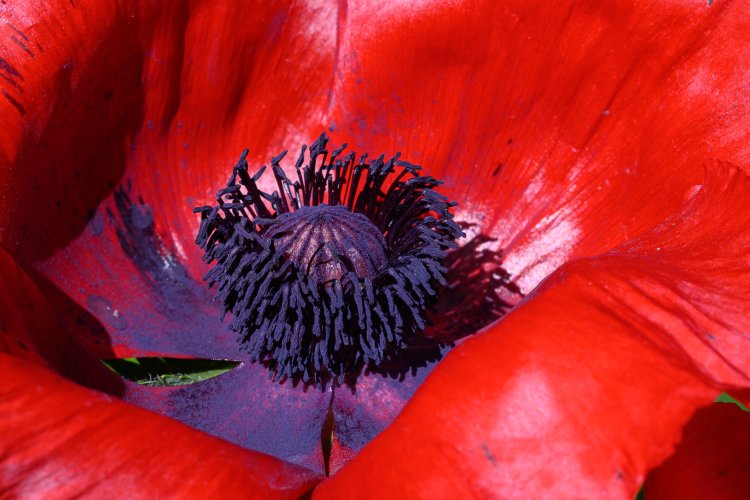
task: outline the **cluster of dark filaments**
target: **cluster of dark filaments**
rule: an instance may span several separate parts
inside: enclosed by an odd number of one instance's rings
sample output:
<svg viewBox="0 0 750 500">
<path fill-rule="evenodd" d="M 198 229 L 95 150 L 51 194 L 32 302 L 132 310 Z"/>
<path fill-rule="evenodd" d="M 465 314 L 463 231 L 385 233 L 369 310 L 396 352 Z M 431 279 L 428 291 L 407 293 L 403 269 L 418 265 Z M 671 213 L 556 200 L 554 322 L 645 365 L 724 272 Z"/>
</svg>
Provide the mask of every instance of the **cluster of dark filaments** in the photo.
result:
<svg viewBox="0 0 750 500">
<path fill-rule="evenodd" d="M 398 155 L 386 161 L 383 156 L 370 161 L 365 154 L 357 161 L 355 153 L 342 154 L 347 144 L 328 152 L 328 138 L 323 134 L 308 149 L 303 146 L 290 179 L 279 164 L 287 151 L 272 159 L 271 168 L 277 189 L 269 194 L 257 186 L 266 167 L 250 175 L 244 150 L 225 188 L 217 192 L 217 205 L 195 208 L 202 218 L 196 243 L 205 250 L 204 261 L 214 264 L 204 279 L 217 288 L 217 299 L 232 317 L 231 326 L 249 357 L 268 366 L 279 380 L 290 379 L 320 386 L 342 383 L 344 377 L 395 358 L 426 325 L 426 312 L 435 305 L 447 270 L 441 262 L 463 234 L 449 210 L 455 205 L 434 190 L 441 182 L 432 177 L 420 175 L 420 167 L 400 160 Z"/>
</svg>

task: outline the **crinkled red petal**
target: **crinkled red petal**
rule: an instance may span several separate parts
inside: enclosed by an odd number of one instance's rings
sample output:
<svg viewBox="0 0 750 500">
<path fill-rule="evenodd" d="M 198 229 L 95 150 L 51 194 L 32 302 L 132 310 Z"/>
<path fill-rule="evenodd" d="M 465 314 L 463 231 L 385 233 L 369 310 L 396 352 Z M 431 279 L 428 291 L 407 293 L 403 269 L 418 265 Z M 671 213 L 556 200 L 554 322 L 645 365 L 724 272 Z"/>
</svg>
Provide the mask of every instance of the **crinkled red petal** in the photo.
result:
<svg viewBox="0 0 750 500">
<path fill-rule="evenodd" d="M 335 128 L 333 137 L 369 152 L 403 151 L 405 159 L 425 166 L 426 172 L 446 181 L 441 191 L 458 200 L 457 219 L 477 225 L 467 232 L 497 239 L 493 247 L 504 251 L 504 266 L 527 294 L 548 274 L 570 259 L 597 255 L 647 230 L 678 209 L 693 186 L 703 181 L 703 163 L 716 157 L 744 164 L 750 160 L 750 142 L 746 141 L 750 112 L 750 100 L 745 88 L 750 78 L 750 65 L 745 40 L 750 28 L 749 4 L 739 1 L 709 4 L 697 2 L 575 2 L 511 1 L 447 2 L 437 0 L 382 5 L 376 2 L 350 2 L 340 16 L 339 75 L 330 119 Z"/>
<path fill-rule="evenodd" d="M 366 151 L 403 151 L 407 159 L 425 166 L 428 173 L 446 181 L 443 190 L 459 202 L 458 217 L 475 223 L 507 252 L 506 267 L 526 293 L 567 259 L 601 253 L 653 226 L 678 209 L 688 188 L 702 181 L 702 165 L 715 157 L 741 165 L 750 160 L 747 132 L 750 117 L 750 60 L 746 41 L 750 26 L 750 4 L 740 1 L 704 2 L 681 1 L 549 2 L 537 0 L 421 1 L 382 5 L 378 2 L 350 2 L 341 40 L 340 75 L 331 116 L 337 135 Z"/>
<path fill-rule="evenodd" d="M 647 471 L 670 455 L 693 411 L 712 400 L 722 387 L 750 387 L 750 315 L 750 178 L 727 163 L 710 166 L 706 182 L 682 210 L 642 236 L 600 256 L 573 261 L 559 269 L 498 325 L 455 348 L 434 370 L 394 422 L 332 478 L 318 488 L 321 497 L 387 496 L 407 492 L 429 496 L 466 496 L 628 498 L 636 492 Z"/>
<path fill-rule="evenodd" d="M 0 242 L 36 269 L 34 277 L 72 336 L 71 345 L 92 357 L 158 354 L 232 358 L 236 351 L 230 334 L 212 318 L 219 314 L 198 282 L 205 268 L 192 241 L 197 221 L 189 208 L 210 199 L 239 151 L 248 145 L 259 165 L 283 147 L 294 149 L 328 126 L 337 144 L 346 139 L 361 152 L 403 150 L 406 158 L 425 165 L 429 173 L 445 179 L 449 193 L 460 201 L 459 217 L 474 223 L 509 253 L 505 264 L 526 292 L 567 259 L 595 255 L 645 231 L 678 207 L 691 186 L 700 182 L 702 161 L 715 156 L 741 163 L 750 157 L 746 139 L 748 60 L 745 41 L 749 16 L 746 2 L 621 2 L 453 2 L 297 4 L 209 1 L 184 3 L 132 1 L 123 5 L 48 0 L 0 6 L 5 21 L 0 28 L 0 110 L 7 119 L 0 141 Z M 231 440 L 322 470 L 316 434 L 328 397 L 260 383 L 263 371 L 247 367 L 205 385 L 155 394 L 125 383 L 124 397 Z M 397 411 L 372 405 L 361 421 L 379 430 Z M 293 424 L 253 433 L 280 399 L 286 402 L 273 417 Z M 77 380 L 89 372 L 73 367 L 68 375 Z M 346 401 L 336 418 L 346 417 Z"/>
<path fill-rule="evenodd" d="M 91 376 L 92 366 L 101 369 L 98 358 L 152 355 L 242 359 L 232 333 L 219 320 L 220 312 L 200 278 L 207 268 L 200 260 L 200 250 L 193 244 L 198 222 L 191 208 L 212 200 L 242 149 L 249 146 L 258 165 L 285 144 L 304 141 L 320 133 L 319 109 L 328 103 L 335 49 L 336 7 L 321 3 L 204 1 L 170 2 L 135 1 L 116 4 L 87 1 L 52 0 L 0 6 L 3 17 L 0 44 L 0 108 L 6 120 L 0 139 L 0 242 L 26 265 L 62 322 L 60 329 L 38 329 L 37 335 L 56 345 L 61 337 L 84 361 L 77 364 L 50 347 L 43 357 L 68 359 L 51 365 L 72 379 L 96 387 L 100 378 Z M 227 440 L 323 471 L 320 434 L 330 395 L 273 383 L 262 366 L 245 365 L 201 385 L 160 390 L 118 380 L 108 393 L 172 417 Z"/>
</svg>

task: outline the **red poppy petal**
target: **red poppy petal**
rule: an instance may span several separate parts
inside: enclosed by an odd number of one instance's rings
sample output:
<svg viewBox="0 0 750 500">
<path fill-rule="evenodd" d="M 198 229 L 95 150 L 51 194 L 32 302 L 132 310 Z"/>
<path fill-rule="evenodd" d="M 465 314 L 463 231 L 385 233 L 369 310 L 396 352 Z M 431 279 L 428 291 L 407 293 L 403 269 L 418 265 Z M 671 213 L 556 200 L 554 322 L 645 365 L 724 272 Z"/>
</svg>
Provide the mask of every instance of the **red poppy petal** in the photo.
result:
<svg viewBox="0 0 750 500">
<path fill-rule="evenodd" d="M 5 222 L 0 241 L 15 254 L 22 248 L 24 260 L 47 257 L 77 237 L 99 203 L 112 192 L 120 179 L 129 180 L 151 206 L 161 231 L 175 238 L 198 267 L 201 255 L 193 243 L 197 221 L 192 206 L 211 200 L 243 148 L 248 147 L 259 164 L 287 145 L 294 146 L 320 132 L 321 111 L 328 101 L 335 55 L 337 7 L 320 2 L 236 2 L 231 0 L 164 3 L 137 0 L 120 5 L 106 4 L 93 0 L 47 0 L 0 6 L 4 20 L 0 29 L 0 109 L 7 120 L 0 134 L 0 214 Z M 31 179 L 29 165 L 38 175 Z"/>
<path fill-rule="evenodd" d="M 750 346 L 750 253 L 750 179 L 736 169 L 723 164 L 710 167 L 706 183 L 680 212 L 642 237 L 610 253 L 569 263 L 557 271 L 517 308 L 492 329 L 459 345 L 436 367 L 394 423 L 318 491 L 331 497 L 358 496 L 374 490 L 385 496 L 405 491 L 447 496 L 628 497 L 635 493 L 648 470 L 668 456 L 679 438 L 680 430 L 695 409 L 711 400 L 722 385 L 749 386 Z"/>
<path fill-rule="evenodd" d="M 124 494 L 137 498 L 231 496 L 248 493 L 252 496 L 297 498 L 312 488 L 319 479 L 314 473 L 263 454 L 249 451 L 199 432 L 161 416 L 145 411 L 76 385 L 40 366 L 0 353 L 0 409 L 3 415 L 0 425 L 3 452 L 0 458 L 0 480 L 5 494 L 14 497 L 120 496 Z"/>
<path fill-rule="evenodd" d="M 649 474 L 644 486 L 644 497 L 651 500 L 680 498 L 685 499 L 712 498 L 734 499 L 745 498 L 750 490 L 750 413 L 744 412 L 734 404 L 718 403 L 698 411 L 685 429 L 681 441 L 670 458 Z"/>
<path fill-rule="evenodd" d="M 0 25 L 0 86 L 0 108 L 9 121 L 0 133 L 0 215 L 5 223 L 0 230 L 0 241 L 28 267 L 70 336 L 69 343 L 101 369 L 97 359 L 148 354 L 241 359 L 233 334 L 219 320 L 220 312 L 200 279 L 206 270 L 194 240 L 199 221 L 191 208 L 212 201 L 243 148 L 250 147 L 257 166 L 288 145 L 312 138 L 320 132 L 320 110 L 327 105 L 335 55 L 337 6 L 318 2 L 245 2 L 223 1 L 170 2 L 133 1 L 118 5 L 89 0 L 49 0 L 0 6 L 5 22 Z M 322 470 L 320 431 L 330 397 L 326 394 L 281 386 L 268 380 L 267 369 L 245 364 L 226 375 L 198 385 L 160 391 L 125 382 L 112 393 L 239 444 Z M 65 376 L 91 385 L 90 373 L 68 359 Z M 33 329 L 51 344 L 59 335 L 61 327 Z"/>
<path fill-rule="evenodd" d="M 56 329 L 58 325 L 53 320 L 40 295 L 29 279 L 10 256 L 0 246 L 0 274 L 4 277 L 0 282 L 0 352 L 33 361 L 44 363 L 44 359 L 39 354 L 37 344 L 43 349 L 49 345 L 45 340 L 39 341 L 33 337 L 33 332 L 42 331 L 46 329 Z M 52 355 L 56 355 L 61 349 L 54 345 L 50 350 Z"/>
<path fill-rule="evenodd" d="M 450 2 L 435 0 L 374 7 L 372 2 L 350 3 L 341 42 L 340 81 L 336 88 L 333 116 L 338 135 L 363 150 L 392 152 L 400 149 L 406 159 L 422 164 L 430 174 L 447 181 L 442 189 L 459 201 L 458 218 L 478 223 L 482 231 L 498 239 L 498 246 L 506 249 L 506 266 L 526 293 L 567 259 L 601 253 L 653 226 L 680 207 L 685 190 L 702 180 L 701 164 L 714 157 L 744 165 L 750 158 L 750 143 L 746 140 L 750 114 L 750 60 L 746 41 L 750 26 L 750 4 L 740 1 L 705 2 L 693 1 L 548 2 L 536 0 Z"/>
<path fill-rule="evenodd" d="M 46 365 L 63 375 L 81 382 L 91 387 L 115 394 L 122 389 L 122 381 L 103 366 L 101 362 L 75 340 L 61 324 L 45 298 L 32 280 L 7 252 L 0 247 L 0 274 L 3 278 L 0 282 L 0 352 Z"/>
<path fill-rule="evenodd" d="M 259 496 L 277 495 L 295 497 L 311 489 L 318 479 L 313 472 L 262 454 L 246 450 L 193 430 L 176 422 L 115 400 L 106 395 L 76 385 L 53 373 L 49 368 L 86 370 L 91 378 L 101 378 L 100 384 L 111 390 L 117 390 L 104 381 L 115 379 L 96 359 L 77 349 L 34 284 L 6 252 L 0 249 L 0 366 L 0 437 L 3 451 L 0 461 L 0 483 L 6 496 L 61 496 L 123 494 L 140 497 L 218 494 L 252 490 Z M 56 335 L 43 334 L 46 329 Z"/>
<path fill-rule="evenodd" d="M 182 387 L 148 387 L 122 380 L 106 369 L 99 359 L 115 355 L 107 352 L 104 326 L 64 294 L 57 293 L 53 298 L 63 319 L 61 323 L 33 281 L 19 268 L 8 254 L 0 250 L 0 274 L 6 278 L 0 284 L 1 328 L 4 324 L 7 334 L 0 336 L 0 346 L 7 352 L 43 360 L 60 373 L 80 383 L 120 397 L 139 406 L 170 416 L 191 426 L 245 447 L 272 455 L 322 472 L 324 467 L 320 442 L 320 433 L 331 396 L 318 390 L 303 391 L 288 384 L 281 385 L 270 380 L 267 369 L 255 364 L 244 364 L 219 377 L 203 382 Z M 197 307 L 192 315 L 182 316 L 187 324 L 181 325 L 168 308 L 161 315 L 151 309 L 152 315 L 140 326 L 126 323 L 133 320 L 132 309 L 122 308 L 122 303 L 115 301 L 114 312 L 120 306 L 125 313 L 111 316 L 107 326 L 122 334 L 136 330 L 162 340 L 162 346 L 175 346 L 165 342 L 183 340 L 182 355 L 194 345 L 209 344 L 199 354 L 221 357 L 237 357 L 236 344 L 230 335 L 222 335 L 225 327 L 218 319 L 218 311 L 214 310 L 209 314 Z M 119 283 L 123 288 L 131 281 L 139 281 L 137 274 L 123 277 Z M 98 343 L 90 350 L 89 343 L 80 341 L 85 334 Z M 217 339 L 228 338 L 230 342 L 209 342 L 214 331 Z M 140 286 L 144 292 L 153 290 L 144 279 Z M 160 327 L 173 337 L 158 335 Z M 159 300 L 158 294 L 139 298 Z M 54 295 L 54 287 L 47 282 L 46 288 Z M 113 327 L 114 319 L 123 321 L 121 325 Z M 157 342 L 146 335 L 144 341 Z M 183 294 L 183 300 L 192 296 Z"/>
</svg>

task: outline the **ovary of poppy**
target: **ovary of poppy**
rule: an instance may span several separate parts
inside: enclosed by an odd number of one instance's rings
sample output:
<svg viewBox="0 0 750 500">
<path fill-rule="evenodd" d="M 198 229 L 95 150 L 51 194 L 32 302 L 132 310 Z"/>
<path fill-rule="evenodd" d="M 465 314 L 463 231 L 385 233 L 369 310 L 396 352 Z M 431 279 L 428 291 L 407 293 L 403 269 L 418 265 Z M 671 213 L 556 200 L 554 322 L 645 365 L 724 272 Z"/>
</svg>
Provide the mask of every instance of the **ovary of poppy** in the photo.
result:
<svg viewBox="0 0 750 500">
<path fill-rule="evenodd" d="M 494 237 L 526 299 L 511 315 L 447 355 L 393 424 L 321 488 L 319 495 L 389 491 L 515 495 L 632 495 L 647 472 L 670 453 L 691 413 L 722 388 L 745 386 L 748 324 L 747 182 L 741 169 L 748 161 L 748 49 L 744 43 L 750 14 L 741 2 L 503 2 L 419 2 L 382 8 L 374 2 L 253 5 L 249 2 L 126 2 L 116 5 L 76 0 L 0 5 L 3 131 L 0 135 L 0 243 L 29 271 L 70 335 L 70 344 L 95 357 L 155 354 L 233 357 L 233 344 L 197 282 L 205 270 L 192 243 L 197 223 L 189 210 L 224 180 L 226 167 L 246 145 L 258 164 L 331 128 L 334 143 L 348 142 L 359 151 L 402 152 L 446 182 L 446 193 L 459 201 L 458 218 L 477 224 L 477 231 Z M 274 387 L 252 404 L 261 375 L 247 366 L 204 385 L 160 393 L 123 383 L 125 399 L 181 419 L 200 429 L 320 470 L 315 448 L 330 395 Z M 344 394 L 333 403 L 339 429 L 354 414 L 359 423 L 336 439 L 345 449 L 358 449 L 388 424 L 425 373 L 394 388 L 371 379 L 357 395 Z M 85 364 L 60 368 L 71 379 L 107 390 L 117 382 L 92 380 L 95 368 Z M 12 456 L 0 466 L 19 493 L 29 476 L 12 467 Z M 36 462 L 62 471 L 58 458 L 40 449 Z M 105 484 L 103 472 L 88 468 L 77 480 Z M 58 377 L 38 377 L 42 387 L 58 391 Z M 18 362 L 19 381 L 38 372 Z M 686 191 L 697 184 L 705 186 L 683 207 Z M 274 440 L 293 427 L 296 435 L 281 444 Z M 40 404 L 58 402 L 40 392 Z M 740 166 L 708 163 L 714 157 Z M 147 496 L 151 479 L 140 485 Z"/>
</svg>

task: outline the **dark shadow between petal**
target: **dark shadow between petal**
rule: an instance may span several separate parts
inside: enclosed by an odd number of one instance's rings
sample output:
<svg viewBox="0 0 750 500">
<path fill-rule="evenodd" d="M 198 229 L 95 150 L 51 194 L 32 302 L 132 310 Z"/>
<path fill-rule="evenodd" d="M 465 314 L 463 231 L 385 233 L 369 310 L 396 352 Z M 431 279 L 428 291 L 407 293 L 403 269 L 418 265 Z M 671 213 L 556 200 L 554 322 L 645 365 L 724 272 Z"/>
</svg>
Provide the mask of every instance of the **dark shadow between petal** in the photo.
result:
<svg viewBox="0 0 750 500">
<path fill-rule="evenodd" d="M 118 397 L 123 395 L 125 387 L 121 379 L 102 364 L 100 359 L 115 356 L 109 335 L 103 325 L 87 310 L 76 302 L 36 270 L 28 269 L 27 272 L 42 293 L 56 315 L 61 328 L 58 332 L 30 332 L 37 337 L 33 339 L 41 356 L 50 363 L 57 373 L 84 386 Z M 58 336 L 54 343 L 49 341 L 48 335 Z"/>
<path fill-rule="evenodd" d="M 445 261 L 447 285 L 439 288 L 440 297 L 434 309 L 428 312 L 427 318 L 430 324 L 420 336 L 412 339 L 410 346 L 379 366 L 367 367 L 366 373 L 377 374 L 402 381 L 406 375 L 415 376 L 418 370 L 439 361 L 453 346 L 456 341 L 473 334 L 504 316 L 523 296 L 520 290 L 512 281 L 509 274 L 502 266 L 503 251 L 492 249 L 493 238 L 479 232 L 448 254 Z M 356 391 L 356 377 L 351 377 L 346 384 L 352 391 Z M 465 231 L 474 226 L 463 222 L 462 227 Z"/>
<path fill-rule="evenodd" d="M 144 119 L 144 89 L 140 82 L 144 64 L 144 51 L 137 33 L 127 23 L 115 23 L 104 38 L 96 42 L 99 49 L 81 64 L 72 57 L 58 70 L 52 81 L 45 83 L 53 89 L 46 95 L 32 96 L 37 89 L 23 89 L 24 79 L 20 84 L 23 97 L 48 100 L 49 114 L 42 130 L 28 132 L 26 141 L 20 145 L 14 160 L 12 196 L 17 200 L 7 224 L 3 243 L 20 262 L 34 262 L 47 258 L 79 236 L 94 215 L 97 207 L 113 190 L 125 171 L 128 139 L 140 128 Z"/>
</svg>

